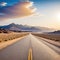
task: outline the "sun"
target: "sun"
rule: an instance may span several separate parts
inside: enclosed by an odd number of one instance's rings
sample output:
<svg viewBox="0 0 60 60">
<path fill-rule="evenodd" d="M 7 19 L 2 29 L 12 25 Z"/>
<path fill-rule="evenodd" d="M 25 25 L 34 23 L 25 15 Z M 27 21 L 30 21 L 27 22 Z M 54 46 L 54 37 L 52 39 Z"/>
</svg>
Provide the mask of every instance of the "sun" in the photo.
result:
<svg viewBox="0 0 60 60">
<path fill-rule="evenodd" d="M 60 20 L 60 13 L 57 14 L 57 19 Z"/>
</svg>

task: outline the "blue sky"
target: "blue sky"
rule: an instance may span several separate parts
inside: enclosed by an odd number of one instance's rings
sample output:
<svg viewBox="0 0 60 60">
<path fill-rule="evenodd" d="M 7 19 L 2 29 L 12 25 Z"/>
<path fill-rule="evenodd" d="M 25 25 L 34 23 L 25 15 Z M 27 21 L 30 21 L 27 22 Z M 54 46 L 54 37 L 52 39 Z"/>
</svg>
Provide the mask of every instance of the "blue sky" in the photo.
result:
<svg viewBox="0 0 60 60">
<path fill-rule="evenodd" d="M 25 1 L 23 0 L 0 0 L 0 25 L 3 25 L 8 24 L 13 22 L 19 24 L 25 24 L 23 25 L 27 24 L 26 25 L 38 26 L 47 27 L 51 28 L 60 29 L 60 0 L 29 0 L 35 3 L 32 3 L 35 5 L 31 5 L 35 8 L 32 10 L 31 8 L 29 11 L 28 7 L 26 10 L 26 6 L 28 6 L 30 6 L 26 4 L 26 5 L 24 8 L 23 7 L 25 4 L 23 2 L 22 6 L 20 3 L 19 5 L 19 1 Z M 33 10 L 34 12 L 33 16 L 32 14 L 31 16 Z M 34 10 L 36 7 L 36 11 Z M 26 12 L 27 10 L 28 12 L 29 13 Z M 21 17 L 22 14 L 23 17 Z M 17 2 L 17 6 L 16 4 Z M 23 10 L 21 9 L 23 8 Z M 4 6 L 5 5 L 7 6 Z M 27 16 L 28 15 L 30 16 Z M 25 16 L 27 17 L 24 17 Z M 18 18 L 15 18 L 16 17 Z M 5 19 L 2 19 L 3 18 Z"/>
<path fill-rule="evenodd" d="M 37 5 L 39 2 L 43 3 L 47 3 L 50 2 L 48 3 L 53 2 L 60 2 L 60 0 L 29 0 L 35 2 Z M 10 6 L 10 4 L 14 4 L 20 1 L 24 1 L 22 0 L 0 0 L 0 2 L 7 2 Z"/>
</svg>

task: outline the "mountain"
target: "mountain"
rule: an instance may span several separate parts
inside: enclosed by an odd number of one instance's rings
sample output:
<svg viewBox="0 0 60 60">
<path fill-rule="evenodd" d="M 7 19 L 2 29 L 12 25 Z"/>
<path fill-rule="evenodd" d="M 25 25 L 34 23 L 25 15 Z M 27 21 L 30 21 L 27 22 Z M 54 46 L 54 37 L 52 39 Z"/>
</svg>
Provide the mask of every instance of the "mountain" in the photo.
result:
<svg viewBox="0 0 60 60">
<path fill-rule="evenodd" d="M 0 28 L 5 29 L 11 30 L 14 31 L 24 31 L 37 32 L 42 32 L 53 31 L 51 29 L 43 27 L 31 26 L 25 25 L 21 25 L 13 23 L 11 23 L 11 24 L 3 26 L 0 26 Z"/>
<path fill-rule="evenodd" d="M 58 30 L 53 32 L 47 33 L 50 34 L 60 34 L 60 30 Z"/>
</svg>

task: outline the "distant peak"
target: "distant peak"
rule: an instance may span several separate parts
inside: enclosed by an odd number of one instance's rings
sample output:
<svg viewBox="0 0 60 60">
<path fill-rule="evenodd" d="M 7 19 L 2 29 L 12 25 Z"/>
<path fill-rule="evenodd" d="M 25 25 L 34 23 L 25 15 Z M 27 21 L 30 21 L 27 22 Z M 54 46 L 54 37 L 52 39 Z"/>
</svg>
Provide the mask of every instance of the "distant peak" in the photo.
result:
<svg viewBox="0 0 60 60">
<path fill-rule="evenodd" d="M 15 25 L 15 23 L 11 23 L 10 25 Z"/>
</svg>

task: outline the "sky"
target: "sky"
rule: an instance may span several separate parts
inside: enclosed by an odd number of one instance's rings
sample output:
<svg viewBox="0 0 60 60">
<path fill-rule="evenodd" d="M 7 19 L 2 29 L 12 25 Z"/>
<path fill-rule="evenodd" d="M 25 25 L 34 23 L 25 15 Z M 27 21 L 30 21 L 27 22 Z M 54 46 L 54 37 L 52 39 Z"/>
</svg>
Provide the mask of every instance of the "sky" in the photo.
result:
<svg viewBox="0 0 60 60">
<path fill-rule="evenodd" d="M 37 26 L 46 27 L 57 29 L 59 29 L 60 31 L 60 0 L 0 0 L 0 25 L 4 25 L 12 23 L 20 24 L 27 25 Z"/>
</svg>

